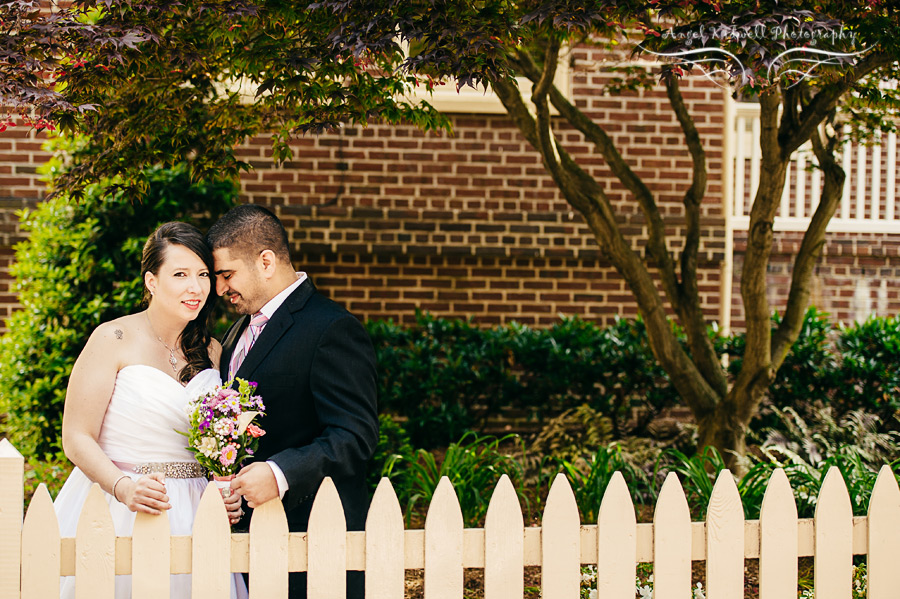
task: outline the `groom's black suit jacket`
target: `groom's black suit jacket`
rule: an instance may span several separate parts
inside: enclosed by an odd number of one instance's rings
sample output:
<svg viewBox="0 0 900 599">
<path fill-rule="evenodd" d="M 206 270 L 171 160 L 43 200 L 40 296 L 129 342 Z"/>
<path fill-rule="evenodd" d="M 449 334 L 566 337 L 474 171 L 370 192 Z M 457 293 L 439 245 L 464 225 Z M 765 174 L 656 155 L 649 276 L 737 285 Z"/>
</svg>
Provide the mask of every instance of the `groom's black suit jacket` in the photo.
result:
<svg viewBox="0 0 900 599">
<path fill-rule="evenodd" d="M 273 314 L 235 375 L 258 384 L 257 391 L 266 406 L 266 415 L 258 423 L 267 433 L 261 437 L 255 461 L 273 461 L 282 469 L 290 487 L 282 500 L 291 531 L 306 531 L 314 495 L 325 476 L 332 477 L 341 498 L 349 530 L 364 529 L 369 495 L 365 483 L 366 467 L 378 440 L 375 356 L 370 339 L 362 324 L 341 306 L 318 293 L 307 278 Z M 249 316 L 243 316 L 226 332 L 220 364 L 223 378 L 227 378 L 228 365 L 236 343 L 249 321 Z"/>
</svg>

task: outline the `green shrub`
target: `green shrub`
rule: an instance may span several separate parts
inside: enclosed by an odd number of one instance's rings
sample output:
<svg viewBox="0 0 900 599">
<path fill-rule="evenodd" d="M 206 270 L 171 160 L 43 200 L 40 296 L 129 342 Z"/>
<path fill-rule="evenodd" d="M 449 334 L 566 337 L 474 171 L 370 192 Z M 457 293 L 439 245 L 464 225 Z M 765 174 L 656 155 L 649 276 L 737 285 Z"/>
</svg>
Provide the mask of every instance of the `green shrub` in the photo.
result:
<svg viewBox="0 0 900 599">
<path fill-rule="evenodd" d="M 44 456 L 30 456 L 25 459 L 24 487 L 26 510 L 34 493 L 40 484 L 45 484 L 51 497 L 54 500 L 74 467 L 61 450 L 60 451 L 55 454 L 48 454 Z"/>
<path fill-rule="evenodd" d="M 619 320 L 614 326 L 603 329 L 577 318 L 567 318 L 547 329 L 533 329 L 517 324 L 481 330 L 469 322 L 446 320 L 419 313 L 415 325 L 406 328 L 389 321 L 369 321 L 368 330 L 376 348 L 380 379 L 379 398 L 381 409 L 407 418 L 406 428 L 415 447 L 441 447 L 505 408 L 528 409 L 534 418 L 586 404 L 610 419 L 614 437 L 624 436 L 633 406 L 638 405 L 643 416 L 637 428 L 645 426 L 658 412 L 677 401 L 677 396 L 650 352 L 642 322 Z"/>
<path fill-rule="evenodd" d="M 840 385 L 835 391 L 835 398 L 842 412 L 857 408 L 861 408 L 879 414 L 886 423 L 891 422 L 900 407 L 900 324 L 898 317 L 872 317 L 864 322 L 842 328 L 837 343 L 841 361 L 841 372 Z"/>
<path fill-rule="evenodd" d="M 185 170 L 148 169 L 148 194 L 139 203 L 127 198 L 110 182 L 88 186 L 83 197 L 76 200 L 61 194 L 42 202 L 35 211 L 20 213 L 22 228 L 29 233 L 28 239 L 16 246 L 16 262 L 11 268 L 22 308 L 7 320 L 8 332 L 0 341 L 0 413 L 7 414 L 2 431 L 24 455 L 53 453 L 58 449 L 62 412 L 68 379 L 73 364 L 92 330 L 100 323 L 138 310 L 141 296 L 140 257 L 145 238 L 163 221 L 189 220 L 203 229 L 236 201 L 236 188 L 231 182 L 191 183 Z M 59 171 L 72 142 L 57 142 L 56 155 L 47 170 L 52 173 Z"/>
</svg>

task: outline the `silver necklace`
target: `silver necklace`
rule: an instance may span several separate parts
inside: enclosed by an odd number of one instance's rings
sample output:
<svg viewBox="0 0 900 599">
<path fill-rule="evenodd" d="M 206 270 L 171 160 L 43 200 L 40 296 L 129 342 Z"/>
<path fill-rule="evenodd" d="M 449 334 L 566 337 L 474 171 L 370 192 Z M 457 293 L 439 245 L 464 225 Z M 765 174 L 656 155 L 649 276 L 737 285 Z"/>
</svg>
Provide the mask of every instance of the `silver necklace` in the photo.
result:
<svg viewBox="0 0 900 599">
<path fill-rule="evenodd" d="M 156 332 L 150 320 L 149 315 L 145 312 L 146 317 L 152 333 L 163 345 L 169 352 L 169 358 L 168 360 L 171 366 L 172 366 L 173 372 L 177 372 L 177 364 L 178 360 L 175 353 L 177 351 L 174 349 L 169 347 Z"/>
</svg>

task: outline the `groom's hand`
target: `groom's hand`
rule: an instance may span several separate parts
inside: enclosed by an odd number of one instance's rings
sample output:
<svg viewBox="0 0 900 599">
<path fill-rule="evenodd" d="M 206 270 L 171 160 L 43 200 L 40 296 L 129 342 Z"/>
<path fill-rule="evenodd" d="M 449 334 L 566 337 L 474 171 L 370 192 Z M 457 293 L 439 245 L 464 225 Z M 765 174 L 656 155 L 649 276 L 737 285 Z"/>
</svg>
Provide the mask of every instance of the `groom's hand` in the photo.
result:
<svg viewBox="0 0 900 599">
<path fill-rule="evenodd" d="M 271 467 L 262 462 L 256 462 L 242 468 L 231 482 L 231 489 L 245 498 L 249 507 L 254 508 L 272 499 L 279 497 L 277 482 Z"/>
</svg>

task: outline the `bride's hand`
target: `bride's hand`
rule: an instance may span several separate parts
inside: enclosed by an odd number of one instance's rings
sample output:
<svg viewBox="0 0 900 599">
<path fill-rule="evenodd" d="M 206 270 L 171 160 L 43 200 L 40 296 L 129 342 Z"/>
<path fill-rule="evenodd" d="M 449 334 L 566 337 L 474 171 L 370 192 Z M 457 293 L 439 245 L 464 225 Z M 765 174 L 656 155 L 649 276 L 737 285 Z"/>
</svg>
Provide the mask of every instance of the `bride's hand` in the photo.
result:
<svg viewBox="0 0 900 599">
<path fill-rule="evenodd" d="M 164 474 L 156 472 L 142 476 L 136 480 L 124 479 L 117 486 L 115 490 L 117 499 L 132 511 L 137 512 L 142 512 L 154 515 L 160 514 L 162 510 L 167 510 L 171 508 L 164 483 L 165 479 Z"/>
<path fill-rule="evenodd" d="M 233 492 L 227 497 L 223 497 L 227 513 L 228 513 L 229 523 L 233 525 L 237 523 L 243 515 L 242 504 L 242 497 L 239 493 Z"/>
</svg>

